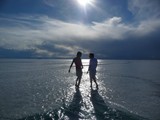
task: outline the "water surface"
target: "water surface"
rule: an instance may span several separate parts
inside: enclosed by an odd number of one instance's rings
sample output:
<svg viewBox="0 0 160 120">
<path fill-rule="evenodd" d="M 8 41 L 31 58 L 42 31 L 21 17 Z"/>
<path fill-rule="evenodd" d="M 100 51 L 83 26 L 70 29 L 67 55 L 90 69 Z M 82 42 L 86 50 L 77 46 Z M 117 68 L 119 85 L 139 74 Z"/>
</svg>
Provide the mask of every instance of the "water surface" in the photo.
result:
<svg viewBox="0 0 160 120">
<path fill-rule="evenodd" d="M 3 120 L 21 119 L 22 120 L 42 119 L 43 118 L 49 120 L 52 118 L 57 119 L 95 119 L 99 120 L 104 119 L 111 120 L 141 120 L 145 119 L 154 120 L 159 120 L 160 118 L 160 71 L 160 61 L 138 60 L 99 60 L 99 65 L 97 69 L 97 74 L 99 89 L 97 90 L 95 86 L 92 90 L 90 87 L 89 77 L 86 73 L 88 68 L 88 60 L 83 60 L 84 67 L 83 72 L 83 76 L 81 84 L 79 90 L 74 87 L 76 77 L 75 74 L 75 70 L 74 66 L 69 74 L 68 69 L 72 60 L 61 59 L 61 60 L 53 59 L 55 60 L 48 60 L 14 59 L 1 59 L 0 62 L 0 119 Z"/>
</svg>

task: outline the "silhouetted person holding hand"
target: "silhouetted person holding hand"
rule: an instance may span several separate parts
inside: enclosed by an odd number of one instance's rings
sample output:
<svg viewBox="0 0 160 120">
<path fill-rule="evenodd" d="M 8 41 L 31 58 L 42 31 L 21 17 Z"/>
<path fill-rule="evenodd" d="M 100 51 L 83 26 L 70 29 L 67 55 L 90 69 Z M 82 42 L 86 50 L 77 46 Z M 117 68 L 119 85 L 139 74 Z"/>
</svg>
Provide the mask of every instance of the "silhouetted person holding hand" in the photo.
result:
<svg viewBox="0 0 160 120">
<path fill-rule="evenodd" d="M 70 72 L 71 68 L 73 64 L 74 63 L 75 63 L 76 69 L 76 75 L 77 77 L 75 85 L 77 87 L 79 87 L 81 80 L 82 76 L 82 72 L 83 66 L 81 60 L 82 53 L 81 52 L 77 52 L 77 55 L 73 60 L 71 64 L 68 72 Z"/>
<path fill-rule="evenodd" d="M 90 53 L 89 56 L 90 59 L 88 71 L 87 74 L 89 72 L 90 79 L 91 87 L 92 89 L 92 81 L 94 81 L 96 85 L 96 86 L 98 90 L 98 85 L 96 81 L 96 71 L 97 65 L 98 63 L 96 58 L 94 58 L 94 54 L 92 53 Z"/>
</svg>

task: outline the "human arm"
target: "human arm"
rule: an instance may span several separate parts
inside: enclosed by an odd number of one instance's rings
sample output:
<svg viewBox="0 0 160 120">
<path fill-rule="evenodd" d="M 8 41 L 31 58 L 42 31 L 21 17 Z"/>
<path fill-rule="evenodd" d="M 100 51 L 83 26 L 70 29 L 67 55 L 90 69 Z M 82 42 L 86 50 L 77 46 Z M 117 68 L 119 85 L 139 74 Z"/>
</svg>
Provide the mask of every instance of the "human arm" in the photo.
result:
<svg viewBox="0 0 160 120">
<path fill-rule="evenodd" d="M 83 65 L 81 60 L 81 69 L 83 69 Z"/>
<path fill-rule="evenodd" d="M 70 73 L 71 68 L 74 62 L 74 60 L 73 60 L 69 68 L 68 72 Z"/>
<path fill-rule="evenodd" d="M 89 65 L 87 73 L 88 74 L 90 70 L 90 65 Z"/>
</svg>

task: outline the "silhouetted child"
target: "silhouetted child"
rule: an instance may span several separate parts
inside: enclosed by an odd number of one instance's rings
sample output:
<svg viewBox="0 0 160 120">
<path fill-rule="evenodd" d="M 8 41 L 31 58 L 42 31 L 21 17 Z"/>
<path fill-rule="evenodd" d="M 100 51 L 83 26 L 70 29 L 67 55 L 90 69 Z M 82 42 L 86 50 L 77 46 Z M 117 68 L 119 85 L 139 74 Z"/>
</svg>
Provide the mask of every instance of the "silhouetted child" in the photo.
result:
<svg viewBox="0 0 160 120">
<path fill-rule="evenodd" d="M 83 66 L 81 60 L 82 53 L 81 52 L 77 52 L 77 55 L 73 60 L 71 64 L 68 72 L 70 72 L 71 68 L 73 64 L 74 63 L 75 63 L 76 69 L 76 75 L 77 77 L 75 85 L 77 87 L 79 87 L 81 80 L 82 76 L 82 72 Z"/>
<path fill-rule="evenodd" d="M 87 74 L 89 72 L 90 79 L 91 87 L 92 89 L 92 81 L 94 81 L 96 85 L 96 86 L 98 90 L 98 85 L 96 81 L 96 71 L 97 65 L 98 63 L 96 58 L 94 58 L 94 54 L 92 53 L 90 53 L 89 56 L 90 59 L 88 71 Z"/>
</svg>

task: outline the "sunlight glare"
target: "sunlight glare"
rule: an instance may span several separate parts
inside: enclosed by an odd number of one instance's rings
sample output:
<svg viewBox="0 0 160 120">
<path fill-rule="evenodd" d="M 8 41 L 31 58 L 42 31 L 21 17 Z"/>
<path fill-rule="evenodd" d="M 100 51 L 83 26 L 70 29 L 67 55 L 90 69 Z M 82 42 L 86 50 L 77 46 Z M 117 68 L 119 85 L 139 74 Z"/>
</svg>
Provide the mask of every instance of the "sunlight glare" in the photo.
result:
<svg viewBox="0 0 160 120">
<path fill-rule="evenodd" d="M 77 0 L 80 5 L 84 7 L 89 4 L 92 4 L 93 0 Z"/>
</svg>

